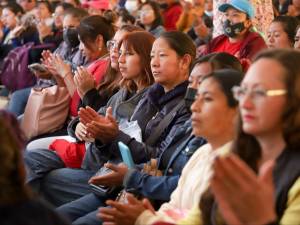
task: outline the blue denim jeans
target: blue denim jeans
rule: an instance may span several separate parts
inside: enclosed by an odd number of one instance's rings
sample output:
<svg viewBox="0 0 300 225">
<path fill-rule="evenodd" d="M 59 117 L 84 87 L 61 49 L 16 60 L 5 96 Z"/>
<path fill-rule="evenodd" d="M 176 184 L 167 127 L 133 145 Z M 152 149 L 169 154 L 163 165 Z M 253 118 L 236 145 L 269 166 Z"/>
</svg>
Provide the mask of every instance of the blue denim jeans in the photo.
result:
<svg viewBox="0 0 300 225">
<path fill-rule="evenodd" d="M 54 205 L 57 206 L 64 204 L 79 198 L 86 194 L 90 193 L 90 188 L 88 184 L 88 180 L 95 174 L 95 171 L 90 171 L 79 169 L 75 169 L 65 168 L 64 163 L 55 152 L 47 149 L 34 149 L 36 150 L 26 151 L 25 150 L 24 157 L 26 167 L 27 177 L 26 182 L 37 192 L 43 195 L 50 202 Z"/>
<path fill-rule="evenodd" d="M 25 110 L 26 105 L 31 91 L 31 87 L 29 88 L 21 89 L 14 92 L 13 93 L 11 96 L 11 98 L 8 107 L 8 111 L 9 111 L 15 114 L 17 117 L 23 114 Z"/>
<path fill-rule="evenodd" d="M 72 225 L 97 225 L 102 224 L 102 223 L 101 219 L 97 218 L 96 215 L 99 207 L 104 207 L 105 205 L 106 207 L 105 202 L 108 198 L 98 196 L 92 193 L 91 193 L 87 195 L 67 204 L 63 205 L 56 209 L 57 212 L 64 216 L 68 218 L 72 221 Z"/>
</svg>

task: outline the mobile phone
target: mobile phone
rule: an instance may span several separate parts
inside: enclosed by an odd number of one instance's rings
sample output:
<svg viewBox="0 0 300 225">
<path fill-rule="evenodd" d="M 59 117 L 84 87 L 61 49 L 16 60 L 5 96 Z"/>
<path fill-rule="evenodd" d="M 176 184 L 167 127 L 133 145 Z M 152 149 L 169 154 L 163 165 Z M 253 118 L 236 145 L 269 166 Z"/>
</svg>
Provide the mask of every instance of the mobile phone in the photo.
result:
<svg viewBox="0 0 300 225">
<path fill-rule="evenodd" d="M 130 169 L 134 168 L 134 164 L 135 165 L 133 161 L 131 153 L 127 145 L 126 145 L 122 142 L 118 142 L 119 149 L 122 157 L 123 161 L 128 167 Z"/>
<path fill-rule="evenodd" d="M 35 63 L 28 65 L 28 68 L 33 72 L 37 72 L 44 73 L 48 71 L 48 69 L 43 65 L 38 63 Z"/>
</svg>

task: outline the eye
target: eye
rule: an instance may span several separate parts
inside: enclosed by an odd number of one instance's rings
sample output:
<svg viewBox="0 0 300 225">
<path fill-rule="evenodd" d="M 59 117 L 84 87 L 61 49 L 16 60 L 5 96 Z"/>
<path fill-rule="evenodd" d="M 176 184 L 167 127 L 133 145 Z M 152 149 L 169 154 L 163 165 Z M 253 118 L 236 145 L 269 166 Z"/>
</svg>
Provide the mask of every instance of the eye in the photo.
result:
<svg viewBox="0 0 300 225">
<path fill-rule="evenodd" d="M 210 102 L 213 101 L 213 98 L 209 96 L 205 96 L 204 98 L 203 96 L 203 100 L 206 102 Z"/>
<path fill-rule="evenodd" d="M 253 94 L 256 96 L 257 96 L 261 97 L 266 95 L 266 91 L 261 89 L 256 89 L 258 90 L 253 90 Z"/>
</svg>

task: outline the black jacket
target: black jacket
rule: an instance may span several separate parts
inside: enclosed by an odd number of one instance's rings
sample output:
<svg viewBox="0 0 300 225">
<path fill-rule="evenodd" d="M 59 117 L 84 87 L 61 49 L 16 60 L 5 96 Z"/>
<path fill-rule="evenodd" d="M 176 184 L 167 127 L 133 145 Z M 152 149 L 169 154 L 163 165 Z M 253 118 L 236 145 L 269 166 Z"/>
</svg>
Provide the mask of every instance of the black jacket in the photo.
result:
<svg viewBox="0 0 300 225">
<path fill-rule="evenodd" d="M 98 153 L 113 158 L 120 158 L 117 142 L 121 141 L 129 147 L 131 151 L 133 159 L 136 164 L 146 162 L 152 158 L 157 158 L 169 143 L 173 141 L 176 132 L 191 116 L 190 112 L 183 104 L 172 116 L 171 123 L 165 129 L 154 145 L 150 146 L 145 144 L 148 138 L 152 135 L 154 130 L 160 122 L 177 104 L 183 100 L 188 83 L 187 80 L 177 86 L 172 90 L 166 93 L 161 85 L 155 84 L 150 87 L 146 96 L 141 100 L 132 116 L 131 120 L 133 121 L 137 120 L 142 132 L 142 138 L 143 142 L 141 143 L 132 138 L 128 135 L 120 131 L 117 137 L 112 143 L 104 145 L 98 142 Z"/>
</svg>

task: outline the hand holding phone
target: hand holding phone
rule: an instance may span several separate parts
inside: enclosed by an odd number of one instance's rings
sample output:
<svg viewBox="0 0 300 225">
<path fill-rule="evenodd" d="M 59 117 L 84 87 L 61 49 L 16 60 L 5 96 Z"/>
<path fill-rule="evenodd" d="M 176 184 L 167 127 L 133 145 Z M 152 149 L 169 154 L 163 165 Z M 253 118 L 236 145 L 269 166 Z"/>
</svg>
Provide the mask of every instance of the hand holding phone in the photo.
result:
<svg viewBox="0 0 300 225">
<path fill-rule="evenodd" d="M 135 165 L 133 161 L 131 153 L 127 145 L 126 145 L 122 142 L 118 142 L 119 149 L 122 157 L 123 161 L 128 167 L 130 169 L 134 168 Z"/>
<path fill-rule="evenodd" d="M 38 63 L 34 63 L 29 65 L 28 64 L 28 68 L 34 73 L 35 72 L 39 72 L 43 73 L 48 72 L 48 69 L 43 65 Z"/>
</svg>

